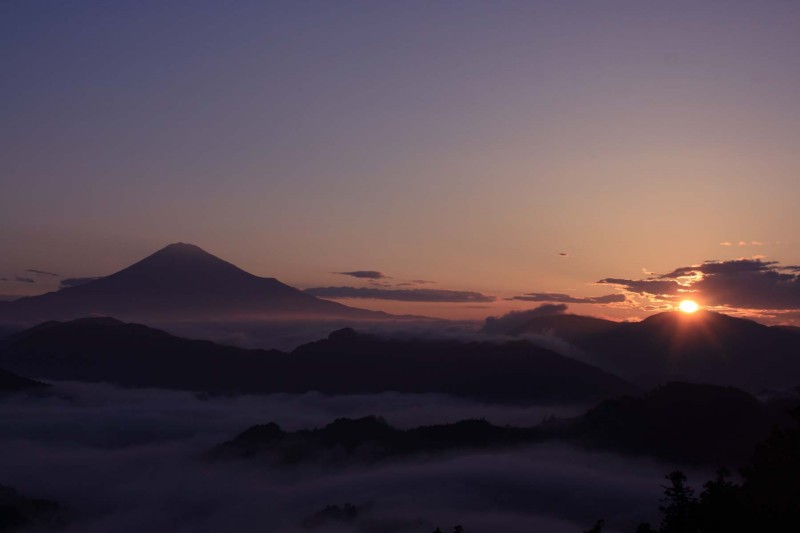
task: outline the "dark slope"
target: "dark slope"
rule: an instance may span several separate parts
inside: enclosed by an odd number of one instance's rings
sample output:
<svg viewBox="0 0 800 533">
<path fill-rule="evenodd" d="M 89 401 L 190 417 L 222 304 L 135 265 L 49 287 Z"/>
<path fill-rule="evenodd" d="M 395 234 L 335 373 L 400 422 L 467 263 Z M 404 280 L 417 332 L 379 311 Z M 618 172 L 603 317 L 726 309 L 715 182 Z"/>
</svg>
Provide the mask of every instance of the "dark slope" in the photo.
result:
<svg viewBox="0 0 800 533">
<path fill-rule="evenodd" d="M 752 321 L 712 312 L 702 311 L 694 314 L 672 312 L 657 314 L 639 322 L 613 322 L 594 318 L 571 315 L 555 315 L 536 317 L 506 332 L 510 335 L 529 333 L 549 334 L 567 340 L 583 351 L 581 359 L 644 386 L 649 386 L 675 379 L 704 383 L 731 385 L 754 391 L 771 388 L 788 388 L 800 385 L 800 338 L 795 327 L 768 327 Z"/>
<path fill-rule="evenodd" d="M 535 427 L 499 427 L 482 420 L 468 420 L 450 424 L 420 427 L 406 430 L 393 428 L 377 417 L 367 417 L 357 420 L 339 419 L 320 429 L 286 432 L 274 423 L 253 426 L 234 438 L 213 448 L 207 456 L 213 460 L 254 460 L 286 466 L 313 463 L 340 465 L 387 460 L 421 454 L 450 453 L 460 450 L 479 449 L 494 449 L 553 440 L 566 440 L 578 445 L 629 454 L 646 455 L 671 461 L 715 465 L 733 465 L 745 460 L 768 434 L 771 421 L 765 409 L 756 399 L 737 389 L 684 383 L 672 383 L 641 396 L 628 396 L 606 401 L 579 418 L 546 422 Z"/>
<path fill-rule="evenodd" d="M 47 322 L 8 337 L 0 342 L 0 365 L 28 375 L 53 379 L 97 382 L 105 381 L 126 386 L 141 386 L 224 392 L 256 392 L 262 389 L 262 374 L 270 372 L 270 362 L 285 358 L 285 354 L 276 351 L 248 350 L 218 345 L 208 341 L 188 340 L 173 336 L 163 331 L 136 324 L 127 324 L 111 318 L 86 318 L 68 322 Z"/>
<path fill-rule="evenodd" d="M 746 459 L 769 433 L 771 419 L 765 406 L 748 394 L 736 388 L 672 382 L 639 397 L 622 397 L 605 401 L 572 423 L 566 435 L 586 445 L 628 453 L 647 454 L 671 460 L 732 465 Z"/>
<path fill-rule="evenodd" d="M 447 393 L 496 401 L 534 401 L 548 403 L 586 403 L 630 392 L 633 388 L 622 380 L 593 367 L 523 341 L 503 344 L 449 341 L 412 340 L 408 341 L 386 340 L 345 329 L 331 334 L 328 339 L 305 345 L 288 354 L 276 351 L 250 350 L 218 345 L 208 341 L 186 340 L 146 326 L 124 323 L 110 318 L 94 318 L 65 322 L 48 322 L 0 341 L 0 366 L 32 376 L 83 381 L 107 381 L 127 386 L 146 386 L 206 391 L 254 393 L 318 391 L 333 394 L 376 393 L 387 391 Z"/>
<path fill-rule="evenodd" d="M 384 385 L 367 391 L 394 390 L 409 392 L 440 392 L 455 395 L 506 401 L 589 402 L 633 390 L 629 384 L 611 374 L 525 341 L 515 341 L 502 343 L 420 339 L 397 340 L 356 333 L 351 329 L 343 329 L 332 334 L 326 339 L 301 346 L 292 353 L 292 358 L 320 371 L 317 375 L 324 380 L 327 373 L 338 372 L 336 393 L 364 387 L 363 373 L 367 373 L 373 381 Z M 342 367 L 350 370 L 341 373 Z"/>
<path fill-rule="evenodd" d="M 58 503 L 48 500 L 28 497 L 9 487 L 0 485 L 0 532 L 35 531 L 53 531 L 63 528 L 65 522 L 61 515 L 63 510 Z"/>
<path fill-rule="evenodd" d="M 19 322 L 77 318 L 92 315 L 115 316 L 128 319 L 148 320 L 229 319 L 245 317 L 276 318 L 330 318 L 377 319 L 391 317 L 384 313 L 362 310 L 314 297 L 274 279 L 255 276 L 190 244 L 179 243 L 170 245 L 142 260 L 114 274 L 87 283 L 38 296 L 24 298 L 0 304 L 0 319 Z"/>
<path fill-rule="evenodd" d="M 356 462 L 372 462 L 424 453 L 449 452 L 456 450 L 508 446 L 543 439 L 543 433 L 534 428 L 497 427 L 483 420 L 466 420 L 451 424 L 420 427 L 406 430 L 397 429 L 389 425 L 381 418 L 370 416 L 358 419 L 339 419 L 320 429 L 286 432 L 275 423 L 253 426 L 234 438 L 213 448 L 207 456 L 212 460 L 239 459 L 255 459 L 274 464 L 287 466 L 312 463 L 345 464 Z"/>
<path fill-rule="evenodd" d="M 2 369 L 0 369 L 0 394 L 23 391 L 48 386 L 45 384 L 37 381 L 22 377 Z"/>
<path fill-rule="evenodd" d="M 788 388 L 800 385 L 800 337 L 784 329 L 767 327 L 752 321 L 711 312 L 700 312 L 690 315 L 672 312 L 658 314 L 636 323 L 622 323 L 610 330 L 582 337 L 573 341 L 587 352 L 594 355 L 589 361 L 633 380 L 644 383 L 678 379 L 696 382 L 730 385 L 754 391 L 770 388 Z"/>
</svg>

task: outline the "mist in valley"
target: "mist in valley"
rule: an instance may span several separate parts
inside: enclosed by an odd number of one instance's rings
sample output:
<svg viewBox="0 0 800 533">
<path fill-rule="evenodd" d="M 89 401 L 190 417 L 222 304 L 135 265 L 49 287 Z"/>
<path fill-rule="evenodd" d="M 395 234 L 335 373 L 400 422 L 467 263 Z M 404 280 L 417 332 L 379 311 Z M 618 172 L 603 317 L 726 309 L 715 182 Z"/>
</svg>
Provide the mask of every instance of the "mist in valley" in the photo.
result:
<svg viewBox="0 0 800 533">
<path fill-rule="evenodd" d="M 278 468 L 244 462 L 209 463 L 203 456 L 208 449 L 257 423 L 276 422 L 287 430 L 322 427 L 336 418 L 377 414 L 399 428 L 481 417 L 496 424 L 535 425 L 547 417 L 577 415 L 580 407 L 511 407 L 462 400 L 442 395 L 393 394 L 326 397 L 320 394 L 219 397 L 151 389 L 125 389 L 108 385 L 60 382 L 44 392 L 0 399 L 0 467 L 6 483 L 29 495 L 55 500 L 63 506 L 67 532 L 91 532 L 264 530 L 299 531 L 391 531 L 426 532 L 461 524 L 470 532 L 579 531 L 603 517 L 611 531 L 630 531 L 642 520 L 653 520 L 663 475 L 675 465 L 549 443 L 504 450 L 466 451 L 363 466 Z M 354 504 L 360 511 L 351 521 L 308 521 L 328 505 Z M 708 477 L 704 471 L 694 479 Z"/>
</svg>

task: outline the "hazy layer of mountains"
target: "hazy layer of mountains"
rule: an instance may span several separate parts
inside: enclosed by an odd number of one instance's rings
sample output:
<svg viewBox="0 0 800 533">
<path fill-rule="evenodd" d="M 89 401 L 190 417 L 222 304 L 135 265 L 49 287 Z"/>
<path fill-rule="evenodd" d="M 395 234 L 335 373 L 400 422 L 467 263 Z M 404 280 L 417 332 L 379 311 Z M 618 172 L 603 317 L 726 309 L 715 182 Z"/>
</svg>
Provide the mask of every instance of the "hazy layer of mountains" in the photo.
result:
<svg viewBox="0 0 800 533">
<path fill-rule="evenodd" d="M 425 426 L 404 430 L 391 427 L 383 419 L 374 416 L 357 419 L 339 419 L 322 428 L 287 432 L 274 423 L 253 426 L 232 439 L 213 448 L 207 456 L 213 460 L 233 459 L 262 461 L 268 464 L 288 466 L 321 463 L 345 465 L 355 463 L 371 463 L 412 456 L 439 454 L 457 450 L 496 449 L 557 439 L 584 446 L 632 454 L 647 454 L 667 460 L 718 465 L 733 464 L 746 459 L 753 453 L 756 445 L 766 437 L 774 420 L 763 405 L 753 397 L 735 388 L 679 383 L 670 383 L 643 395 L 625 396 L 607 400 L 580 417 L 565 420 L 549 421 L 533 427 L 496 426 L 484 420 L 466 420 L 451 424 Z"/>
<path fill-rule="evenodd" d="M 337 330 L 326 339 L 304 345 L 289 353 L 272 350 L 250 350 L 203 341 L 182 339 L 159 330 L 136 324 L 128 324 L 109 318 L 90 318 L 67 322 L 48 322 L 0 340 L 0 367 L 28 376 L 59 380 L 104 381 L 127 386 L 154 387 L 226 393 L 320 392 L 330 394 L 378 393 L 388 391 L 415 393 L 441 393 L 501 402 L 586 403 L 634 391 L 634 387 L 618 377 L 526 341 L 497 342 L 466 342 L 455 340 L 390 339 L 358 333 L 351 329 Z"/>
<path fill-rule="evenodd" d="M 528 334 L 544 334 L 564 339 L 577 348 L 574 356 L 645 387 L 672 380 L 678 380 L 736 386 L 753 391 L 790 388 L 800 384 L 800 335 L 797 328 L 777 326 L 769 327 L 753 321 L 701 310 L 694 314 L 671 312 L 657 314 L 638 322 L 615 322 L 591 317 L 561 314 L 534 317 L 502 327 L 496 322 L 488 321 L 485 330 L 494 334 L 517 336 Z"/>
<path fill-rule="evenodd" d="M 95 315 L 147 321 L 168 320 L 231 320 L 239 318 L 305 319 L 342 318 L 366 320 L 389 318 L 389 314 L 354 308 L 312 296 L 274 279 L 255 276 L 190 244 L 175 243 L 116 273 L 80 285 L 37 296 L 22 298 L 9 302 L 0 302 L 0 320 L 15 322 L 35 322 L 70 319 Z"/>
</svg>

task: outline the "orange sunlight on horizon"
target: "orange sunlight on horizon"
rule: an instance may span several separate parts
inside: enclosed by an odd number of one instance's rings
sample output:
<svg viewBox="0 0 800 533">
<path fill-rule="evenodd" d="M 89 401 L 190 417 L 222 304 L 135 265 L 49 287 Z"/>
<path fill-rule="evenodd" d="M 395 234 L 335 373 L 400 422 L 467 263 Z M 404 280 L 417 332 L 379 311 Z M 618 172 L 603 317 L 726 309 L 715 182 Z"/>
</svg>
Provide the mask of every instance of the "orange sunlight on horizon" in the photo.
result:
<svg viewBox="0 0 800 533">
<path fill-rule="evenodd" d="M 697 312 L 700 308 L 699 304 L 692 300 L 682 300 L 679 305 L 679 310 L 684 313 L 691 314 Z"/>
</svg>

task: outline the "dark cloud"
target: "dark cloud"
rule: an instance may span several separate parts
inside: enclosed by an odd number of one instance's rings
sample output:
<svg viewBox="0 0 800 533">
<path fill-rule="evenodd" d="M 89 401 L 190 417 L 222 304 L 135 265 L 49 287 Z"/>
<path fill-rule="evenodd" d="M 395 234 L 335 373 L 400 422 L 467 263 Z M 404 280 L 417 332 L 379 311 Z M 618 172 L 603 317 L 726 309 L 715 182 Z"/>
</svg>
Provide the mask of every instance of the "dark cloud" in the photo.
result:
<svg viewBox="0 0 800 533">
<path fill-rule="evenodd" d="M 532 318 L 565 313 L 568 308 L 567 304 L 543 304 L 533 309 L 513 311 L 498 317 L 487 317 L 482 331 L 488 334 L 503 334 L 525 324 Z"/>
<path fill-rule="evenodd" d="M 337 274 L 349 276 L 361 279 L 384 279 L 388 277 L 380 271 L 362 270 L 358 271 L 340 272 L 334 272 Z"/>
<path fill-rule="evenodd" d="M 320 287 L 307 289 L 303 292 L 316 296 L 324 298 L 343 299 L 356 298 L 389 300 L 413 302 L 443 302 L 458 303 L 467 302 L 471 303 L 480 302 L 494 302 L 495 297 L 476 292 L 432 289 L 390 289 L 346 287 Z"/>
<path fill-rule="evenodd" d="M 28 277 L 20 276 L 15 276 L 15 277 L 14 281 L 18 282 L 27 283 L 36 283 L 36 280 L 32 278 Z"/>
<path fill-rule="evenodd" d="M 41 270 L 33 269 L 27 269 L 27 273 L 28 272 L 39 275 L 58 277 L 61 275 L 56 273 Z"/>
<path fill-rule="evenodd" d="M 69 278 L 61 280 L 60 284 L 60 288 L 74 287 L 88 283 L 96 280 L 101 278 L 99 277 L 81 277 L 77 278 Z"/>
<path fill-rule="evenodd" d="M 657 295 L 661 296 L 666 295 L 673 295 L 678 293 L 682 286 L 677 281 L 648 279 L 642 280 L 635 280 L 616 278 L 607 278 L 597 281 L 598 284 L 611 284 L 623 288 L 631 293 Z"/>
<path fill-rule="evenodd" d="M 723 262 L 715 261 L 707 261 L 699 265 L 683 267 L 678 268 L 667 274 L 660 276 L 660 278 L 677 278 L 699 274 L 721 274 L 739 272 L 743 272 L 764 271 L 773 269 L 779 263 L 775 261 L 762 261 L 759 259 L 737 259 Z"/>
<path fill-rule="evenodd" d="M 777 261 L 763 261 L 759 259 L 737 259 L 726 261 L 708 261 L 695 265 L 680 267 L 664 275 L 643 280 L 633 280 L 608 278 L 599 282 L 613 284 L 631 292 L 650 296 L 657 300 L 671 301 L 683 296 L 690 296 L 704 305 L 757 310 L 800 310 L 800 270 L 796 265 L 782 266 Z"/>
<path fill-rule="evenodd" d="M 604 304 L 626 302 L 626 297 L 621 294 L 611 294 L 595 297 L 574 297 L 566 294 L 558 293 L 528 293 L 523 295 L 510 298 L 512 300 L 538 302 L 553 302 L 570 303 L 593 304 Z"/>
</svg>

